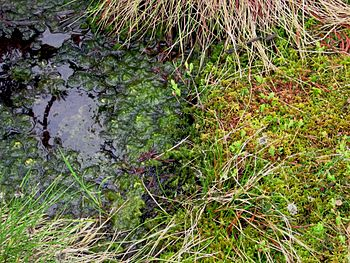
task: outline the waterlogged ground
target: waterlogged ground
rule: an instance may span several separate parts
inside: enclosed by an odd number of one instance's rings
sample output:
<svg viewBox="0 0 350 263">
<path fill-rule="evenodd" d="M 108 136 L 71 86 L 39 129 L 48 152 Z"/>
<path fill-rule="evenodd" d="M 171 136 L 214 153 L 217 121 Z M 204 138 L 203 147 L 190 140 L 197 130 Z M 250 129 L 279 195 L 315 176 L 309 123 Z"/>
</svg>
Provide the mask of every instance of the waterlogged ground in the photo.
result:
<svg viewBox="0 0 350 263">
<path fill-rule="evenodd" d="M 141 214 L 140 209 L 144 206 L 142 185 L 139 177 L 156 177 L 155 166 L 146 166 L 146 162 L 175 145 L 182 138 L 184 127 L 184 119 L 181 115 L 181 105 L 168 87 L 167 79 L 173 70 L 171 64 L 161 63 L 143 53 L 141 47 L 137 45 L 122 49 L 113 48 L 120 45 L 114 40 L 92 34 L 82 19 L 77 19 L 83 10 L 82 3 L 78 2 L 64 6 L 65 1 L 0 1 L 0 191 L 8 196 L 18 195 L 36 188 L 43 190 L 56 178 L 62 176 L 60 184 L 71 190 L 61 203 L 52 207 L 52 214 L 65 203 L 67 210 L 75 216 L 83 216 L 91 213 L 95 208 L 80 190 L 81 187 L 70 173 L 59 152 L 61 149 L 77 173 L 93 192 L 98 192 L 102 207 L 107 210 L 115 210 L 119 206 L 128 207 L 122 209 L 115 221 L 122 228 L 127 228 L 138 222 L 138 218 Z M 26 174 L 29 179 L 25 187 L 19 187 Z"/>
</svg>

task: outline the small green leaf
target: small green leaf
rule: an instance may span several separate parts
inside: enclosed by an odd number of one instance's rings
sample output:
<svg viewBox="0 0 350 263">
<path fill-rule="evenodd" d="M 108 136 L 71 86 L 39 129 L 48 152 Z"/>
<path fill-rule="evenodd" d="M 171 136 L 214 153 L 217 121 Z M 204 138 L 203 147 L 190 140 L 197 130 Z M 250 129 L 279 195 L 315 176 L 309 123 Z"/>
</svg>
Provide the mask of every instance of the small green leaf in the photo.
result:
<svg viewBox="0 0 350 263">
<path fill-rule="evenodd" d="M 274 92 L 271 92 L 268 97 L 268 99 L 270 99 L 274 98 L 275 94 Z"/>
<path fill-rule="evenodd" d="M 260 111 L 263 112 L 264 112 L 267 106 L 266 104 L 262 104 L 261 106 L 260 104 Z"/>
<path fill-rule="evenodd" d="M 193 63 L 190 63 L 189 70 L 190 73 L 192 73 L 194 67 Z"/>
<path fill-rule="evenodd" d="M 171 85 L 173 89 L 176 88 L 177 88 L 177 84 L 172 78 L 170 82 L 171 82 Z"/>
<path fill-rule="evenodd" d="M 172 79 L 170 81 L 173 92 L 173 95 L 176 96 L 181 96 L 181 91 L 179 87 L 178 89 L 178 86 L 176 82 Z"/>
<path fill-rule="evenodd" d="M 265 78 L 261 77 L 263 76 L 258 75 L 256 76 L 255 77 L 256 81 L 260 84 L 266 83 L 264 82 L 266 81 Z"/>
<path fill-rule="evenodd" d="M 327 174 L 327 179 L 330 181 L 335 182 L 336 180 L 335 176 L 331 174 Z"/>
<path fill-rule="evenodd" d="M 312 90 L 314 95 L 316 95 L 316 96 L 321 94 L 322 92 L 322 90 L 318 88 L 315 88 L 315 86 Z"/>
<path fill-rule="evenodd" d="M 338 237 L 340 242 L 344 245 L 346 244 L 346 237 L 343 235 L 339 235 Z"/>
</svg>

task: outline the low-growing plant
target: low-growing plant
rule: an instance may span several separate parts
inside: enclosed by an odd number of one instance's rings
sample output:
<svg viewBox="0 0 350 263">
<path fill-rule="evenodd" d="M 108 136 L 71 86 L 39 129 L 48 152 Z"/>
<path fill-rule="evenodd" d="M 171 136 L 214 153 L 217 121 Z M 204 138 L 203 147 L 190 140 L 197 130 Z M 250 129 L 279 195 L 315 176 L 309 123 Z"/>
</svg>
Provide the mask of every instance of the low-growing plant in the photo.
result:
<svg viewBox="0 0 350 263">
<path fill-rule="evenodd" d="M 199 231 L 213 240 L 205 251 L 215 253 L 216 261 L 226 262 L 316 262 L 327 260 L 338 262 L 348 262 L 348 244 L 343 242 L 348 238 L 349 211 L 348 194 L 346 190 L 348 184 L 349 140 L 349 127 L 347 99 L 350 95 L 348 82 L 349 66 L 347 55 L 327 54 L 322 51 L 310 51 L 302 61 L 292 48 L 283 51 L 284 60 L 275 60 L 278 69 L 272 74 L 265 74 L 261 67 L 250 67 L 242 78 L 235 69 L 233 60 L 227 60 L 222 64 L 209 64 L 202 74 L 206 79 L 198 83 L 203 106 L 195 110 L 195 124 L 199 134 L 195 140 L 195 151 L 201 156 L 196 159 L 201 160 L 196 167 L 201 167 L 198 177 L 201 183 L 203 193 L 208 193 L 208 198 Z"/>
</svg>

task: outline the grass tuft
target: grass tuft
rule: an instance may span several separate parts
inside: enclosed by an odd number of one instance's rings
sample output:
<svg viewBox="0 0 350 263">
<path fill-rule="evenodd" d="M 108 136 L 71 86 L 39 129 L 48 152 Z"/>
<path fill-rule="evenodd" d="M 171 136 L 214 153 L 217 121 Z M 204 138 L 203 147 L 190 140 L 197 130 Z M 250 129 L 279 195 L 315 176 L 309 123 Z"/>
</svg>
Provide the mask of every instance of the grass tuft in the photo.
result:
<svg viewBox="0 0 350 263">
<path fill-rule="evenodd" d="M 203 53 L 214 43 L 224 41 L 229 51 L 237 55 L 241 50 L 248 51 L 254 57 L 257 53 L 267 66 L 271 63 L 264 47 L 270 41 L 277 37 L 279 28 L 283 28 L 288 35 L 289 41 L 302 51 L 306 44 L 316 40 L 307 30 L 305 24 L 309 18 L 313 18 L 323 24 L 334 27 L 341 25 L 350 25 L 350 6 L 343 1 L 339 0 L 302 1 L 298 0 L 286 1 L 281 0 L 273 1 L 252 0 L 244 1 L 184 0 L 179 1 L 175 0 L 100 0 L 92 6 L 90 12 L 94 21 L 102 28 L 107 28 L 110 32 L 123 36 L 130 41 L 136 38 L 140 39 L 146 36 L 152 38 L 164 37 L 171 50 L 176 47 L 183 56 L 187 50 L 198 45 Z"/>
<path fill-rule="evenodd" d="M 54 218 L 48 216 L 48 212 L 51 206 L 59 202 L 67 190 L 63 190 L 58 187 L 59 177 L 43 192 L 35 191 L 26 195 L 22 194 L 18 194 L 10 200 L 1 200 L 0 211 L 0 262 L 104 262 L 115 257 L 115 252 L 111 252 L 109 243 L 106 238 L 107 233 L 105 229 L 105 223 L 100 223 L 98 220 L 89 218 L 73 219 L 61 216 L 58 213 Z M 24 192 L 26 186 L 25 182 L 30 178 L 30 173 L 28 173 L 22 184 L 18 193 Z M 98 251 L 100 246 L 104 247 L 104 251 Z"/>
</svg>

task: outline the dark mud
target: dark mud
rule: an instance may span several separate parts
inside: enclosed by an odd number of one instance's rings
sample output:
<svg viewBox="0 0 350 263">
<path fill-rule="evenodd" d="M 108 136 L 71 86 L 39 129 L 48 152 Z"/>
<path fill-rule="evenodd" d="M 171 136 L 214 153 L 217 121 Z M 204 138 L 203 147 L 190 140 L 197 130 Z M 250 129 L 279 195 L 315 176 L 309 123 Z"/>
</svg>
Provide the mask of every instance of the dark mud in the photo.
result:
<svg viewBox="0 0 350 263">
<path fill-rule="evenodd" d="M 140 181 L 141 176 L 155 176 L 155 169 L 146 165 L 145 161 L 170 148 L 184 136 L 186 121 L 181 112 L 182 107 L 168 87 L 167 79 L 173 70 L 171 63 L 158 63 L 155 56 L 149 57 L 141 52 L 142 48 L 140 44 L 133 45 L 127 49 L 115 49 L 116 44 L 120 44 L 116 40 L 91 33 L 83 18 L 78 19 L 84 11 L 84 2 L 79 1 L 66 5 L 64 1 L 0 1 L 0 121 L 0 191 L 10 196 L 19 191 L 19 186 L 25 175 L 30 171 L 29 183 L 23 191 L 38 189 L 42 191 L 58 176 L 63 175 L 60 185 L 72 189 L 64 199 L 51 210 L 52 214 L 64 204 L 67 211 L 75 216 L 84 216 L 92 214 L 94 209 L 80 194 L 74 195 L 73 192 L 79 192 L 79 186 L 70 174 L 57 149 L 62 149 L 74 168 L 84 181 L 100 193 L 102 208 L 109 210 L 130 200 L 131 205 L 114 221 L 123 228 L 133 227 L 131 222 L 136 224 L 141 216 L 139 212 L 144 207 L 143 192 Z M 131 214 L 135 215 L 135 219 L 130 219 Z M 122 222 L 124 217 L 129 223 Z"/>
</svg>

